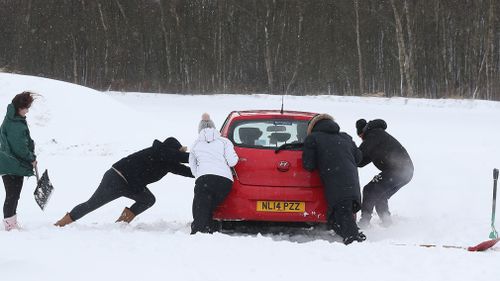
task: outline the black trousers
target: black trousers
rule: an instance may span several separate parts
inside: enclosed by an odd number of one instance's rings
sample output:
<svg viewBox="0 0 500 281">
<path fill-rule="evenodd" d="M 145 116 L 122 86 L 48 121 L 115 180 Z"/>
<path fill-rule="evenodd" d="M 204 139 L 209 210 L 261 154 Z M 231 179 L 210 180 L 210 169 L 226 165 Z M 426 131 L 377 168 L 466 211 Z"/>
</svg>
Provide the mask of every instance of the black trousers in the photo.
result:
<svg viewBox="0 0 500 281">
<path fill-rule="evenodd" d="M 392 172 L 382 172 L 375 176 L 363 189 L 362 216 L 363 217 L 370 219 L 374 208 L 375 208 L 379 217 L 390 216 L 388 201 L 400 188 L 409 183 L 413 176 L 413 172 L 408 172 L 403 174 Z"/>
<path fill-rule="evenodd" d="M 359 204 L 352 200 L 345 200 L 338 203 L 333 206 L 331 214 L 329 217 L 328 222 L 335 232 L 337 234 L 343 238 L 345 238 L 353 236 L 357 236 L 359 233 L 359 229 L 356 223 L 354 212 L 355 209 L 359 210 Z"/>
<path fill-rule="evenodd" d="M 14 216 L 16 213 L 17 208 L 23 184 L 24 176 L 8 175 L 3 175 L 2 178 L 5 187 L 6 195 L 3 207 L 3 212 L 4 218 L 8 218 Z"/>
<path fill-rule="evenodd" d="M 113 169 L 109 169 L 104 175 L 100 184 L 89 200 L 74 207 L 69 214 L 71 218 L 75 221 L 89 213 L 110 202 L 121 197 L 126 197 L 136 201 L 129 209 L 137 216 L 155 204 L 155 198 L 147 187 L 143 192 L 137 193 L 132 192 L 123 178 L 119 175 Z"/>
<path fill-rule="evenodd" d="M 217 207 L 227 196 L 231 190 L 233 182 L 227 178 L 215 175 L 205 175 L 198 178 L 195 183 L 194 196 L 192 209 L 193 219 L 191 226 L 191 234 L 194 234 L 198 232 L 211 233 L 215 231 L 212 217 L 214 211 Z"/>
</svg>

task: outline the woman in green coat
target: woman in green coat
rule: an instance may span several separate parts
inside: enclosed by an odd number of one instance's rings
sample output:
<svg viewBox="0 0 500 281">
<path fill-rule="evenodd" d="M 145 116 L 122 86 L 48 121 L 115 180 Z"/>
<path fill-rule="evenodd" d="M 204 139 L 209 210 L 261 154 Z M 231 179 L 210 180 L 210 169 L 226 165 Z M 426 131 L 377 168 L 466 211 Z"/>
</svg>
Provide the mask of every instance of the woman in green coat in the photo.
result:
<svg viewBox="0 0 500 281">
<path fill-rule="evenodd" d="M 33 101 L 33 94 L 29 92 L 24 92 L 13 97 L 12 103 L 8 105 L 6 115 L 0 128 L 0 174 L 4 183 L 6 194 L 3 209 L 4 218 L 3 222 L 6 230 L 19 229 L 16 211 L 23 183 L 23 176 L 33 176 L 33 169 L 36 164 L 36 157 L 34 153 L 34 143 L 30 136 L 30 134 L 26 119 L 26 116 Z"/>
</svg>

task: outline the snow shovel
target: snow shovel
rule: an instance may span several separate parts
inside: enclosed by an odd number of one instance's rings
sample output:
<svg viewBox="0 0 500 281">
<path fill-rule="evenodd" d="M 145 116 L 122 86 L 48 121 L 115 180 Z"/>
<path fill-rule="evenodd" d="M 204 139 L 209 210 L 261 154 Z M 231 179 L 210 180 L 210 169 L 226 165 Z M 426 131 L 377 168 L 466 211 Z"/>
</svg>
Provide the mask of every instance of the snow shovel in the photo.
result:
<svg viewBox="0 0 500 281">
<path fill-rule="evenodd" d="M 51 183 L 48 175 L 48 171 L 46 169 L 41 178 L 39 176 L 38 169 L 36 165 L 35 166 L 35 172 L 37 180 L 37 185 L 34 192 L 34 197 L 37 204 L 38 204 L 42 211 L 43 211 L 47 204 L 54 188 Z"/>
<path fill-rule="evenodd" d="M 499 174 L 499 170 L 498 169 L 494 169 L 493 172 L 493 181 L 494 179 L 493 194 L 492 213 L 491 224 L 492 230 L 490 233 L 489 238 L 492 239 L 497 239 L 498 237 L 498 233 L 496 230 L 494 225 L 495 221 L 495 215 L 496 201 L 497 187 L 497 183 Z"/>
</svg>

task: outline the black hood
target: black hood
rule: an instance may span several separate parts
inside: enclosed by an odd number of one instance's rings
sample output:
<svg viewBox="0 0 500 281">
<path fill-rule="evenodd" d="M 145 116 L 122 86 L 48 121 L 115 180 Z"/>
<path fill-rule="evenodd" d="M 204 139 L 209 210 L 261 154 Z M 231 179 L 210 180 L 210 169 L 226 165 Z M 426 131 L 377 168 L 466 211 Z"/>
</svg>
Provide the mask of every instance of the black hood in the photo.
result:
<svg viewBox="0 0 500 281">
<path fill-rule="evenodd" d="M 380 119 L 376 119 L 367 123 L 366 128 L 365 126 L 363 138 L 364 139 L 368 136 L 370 136 L 374 134 L 378 134 L 378 132 L 381 132 L 386 130 L 387 128 L 387 124 L 384 120 Z"/>
<path fill-rule="evenodd" d="M 163 142 L 163 146 L 164 145 L 168 147 L 173 149 L 178 150 L 182 147 L 181 143 L 175 138 L 173 137 L 169 137 Z"/>
<path fill-rule="evenodd" d="M 380 119 L 375 119 L 367 123 L 366 131 L 367 131 L 375 129 L 381 129 L 386 130 L 387 128 L 387 124 L 384 120 Z"/>
<path fill-rule="evenodd" d="M 154 140 L 153 145 L 153 147 L 161 149 L 162 148 L 167 148 L 175 150 L 179 150 L 182 146 L 179 141 L 175 138 L 173 137 L 169 137 L 164 141 L 162 142 L 158 140 Z"/>
</svg>

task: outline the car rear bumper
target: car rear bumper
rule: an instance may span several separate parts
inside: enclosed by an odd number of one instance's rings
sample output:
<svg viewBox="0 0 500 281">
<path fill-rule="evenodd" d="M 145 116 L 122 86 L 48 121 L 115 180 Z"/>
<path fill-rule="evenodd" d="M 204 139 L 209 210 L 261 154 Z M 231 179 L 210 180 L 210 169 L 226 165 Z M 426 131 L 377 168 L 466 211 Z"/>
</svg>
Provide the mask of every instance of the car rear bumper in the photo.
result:
<svg viewBox="0 0 500 281">
<path fill-rule="evenodd" d="M 226 199 L 216 210 L 214 214 L 214 219 L 225 221 L 264 221 L 287 222 L 318 222 L 322 223 L 326 222 L 327 205 L 324 196 L 323 188 L 319 187 L 280 187 L 258 186 L 243 185 L 238 182 L 234 182 L 232 190 Z M 305 208 L 304 212 L 257 211 L 257 201 L 303 202 L 305 203 Z"/>
</svg>

